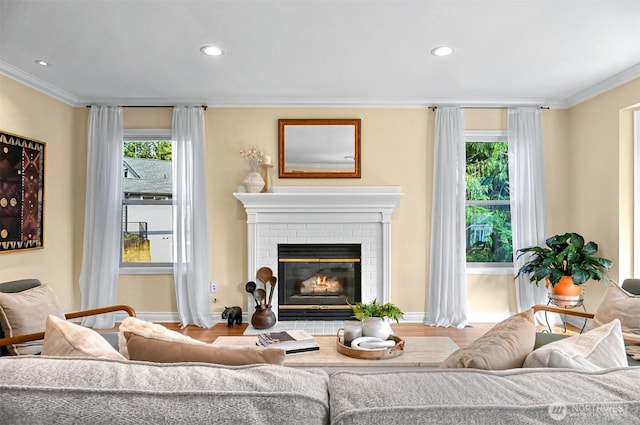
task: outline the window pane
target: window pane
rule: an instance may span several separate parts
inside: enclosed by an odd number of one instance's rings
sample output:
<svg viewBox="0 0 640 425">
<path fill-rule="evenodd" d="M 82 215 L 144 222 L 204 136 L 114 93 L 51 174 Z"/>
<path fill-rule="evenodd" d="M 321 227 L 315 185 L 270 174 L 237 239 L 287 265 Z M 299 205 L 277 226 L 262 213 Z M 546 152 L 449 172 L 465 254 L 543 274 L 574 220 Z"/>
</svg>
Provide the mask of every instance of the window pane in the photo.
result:
<svg viewBox="0 0 640 425">
<path fill-rule="evenodd" d="M 172 229 L 172 205 L 123 205 L 123 235 L 122 263 L 171 263 L 173 250 Z"/>
<path fill-rule="evenodd" d="M 123 204 L 122 227 L 122 263 L 146 263 L 150 265 L 160 265 L 156 263 L 172 263 L 173 250 L 172 245 L 172 205 L 165 205 L 172 199 L 172 142 L 168 140 L 124 140 L 123 145 L 124 160 L 123 165 L 123 199 L 128 201 Z"/>
<path fill-rule="evenodd" d="M 172 199 L 172 180 L 171 141 L 136 141 L 126 140 L 124 144 L 123 185 L 124 198 L 129 199 Z"/>
<path fill-rule="evenodd" d="M 466 207 L 466 223 L 467 263 L 513 262 L 512 238 L 510 205 L 501 205 L 479 206 L 475 205 Z"/>
<path fill-rule="evenodd" d="M 509 200 L 509 178 L 508 169 L 507 142 L 478 142 L 468 141 L 466 144 L 466 200 Z"/>
</svg>

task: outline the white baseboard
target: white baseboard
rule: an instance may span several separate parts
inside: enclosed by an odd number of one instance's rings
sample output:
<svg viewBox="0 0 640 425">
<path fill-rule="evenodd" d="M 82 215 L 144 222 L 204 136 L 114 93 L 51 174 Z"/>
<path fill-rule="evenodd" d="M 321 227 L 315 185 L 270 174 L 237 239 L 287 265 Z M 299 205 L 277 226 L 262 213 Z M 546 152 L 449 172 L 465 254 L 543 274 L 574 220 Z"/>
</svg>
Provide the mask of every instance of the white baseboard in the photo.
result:
<svg viewBox="0 0 640 425">
<path fill-rule="evenodd" d="M 403 314 L 404 318 L 399 321 L 402 323 L 423 323 L 424 321 L 425 313 L 423 312 L 408 312 Z"/>
<path fill-rule="evenodd" d="M 517 314 L 513 312 L 468 312 L 467 319 L 469 323 L 498 323 L 502 321 L 515 314 Z"/>
<path fill-rule="evenodd" d="M 516 313 L 508 312 L 470 312 L 468 315 L 468 323 L 498 323 Z M 181 321 L 177 312 L 136 312 L 136 317 L 143 320 L 151 322 L 163 322 L 173 323 Z M 425 318 L 426 312 L 408 312 L 404 314 L 404 318 L 399 321 L 402 323 L 423 323 Z M 215 323 L 223 323 L 227 321 L 221 318 L 221 312 L 212 312 L 212 317 Z M 116 313 L 116 321 L 120 322 L 126 317 L 126 313 Z M 250 319 L 247 312 L 243 312 L 242 319 L 244 323 L 249 323 Z"/>
<path fill-rule="evenodd" d="M 180 318 L 177 312 L 143 312 L 137 311 L 135 316 L 139 319 L 150 322 L 163 323 L 173 323 L 180 322 Z M 216 323 L 220 322 L 224 322 L 225 320 L 221 318 L 221 313 L 219 312 L 217 313 L 212 313 L 212 317 Z M 116 321 L 120 322 L 127 317 L 127 313 L 116 313 Z M 245 321 L 247 315 L 243 312 L 243 321 Z"/>
</svg>

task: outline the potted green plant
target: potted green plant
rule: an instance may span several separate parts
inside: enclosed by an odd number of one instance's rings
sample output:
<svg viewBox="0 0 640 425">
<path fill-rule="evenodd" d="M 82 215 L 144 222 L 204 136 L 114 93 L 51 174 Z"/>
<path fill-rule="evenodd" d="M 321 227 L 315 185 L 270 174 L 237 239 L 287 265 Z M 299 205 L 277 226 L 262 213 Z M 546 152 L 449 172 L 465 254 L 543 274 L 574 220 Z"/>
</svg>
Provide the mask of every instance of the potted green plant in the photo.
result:
<svg viewBox="0 0 640 425">
<path fill-rule="evenodd" d="M 519 249 L 517 253 L 517 259 L 530 253 L 531 257 L 520 268 L 516 276 L 529 275 L 529 281 L 537 283 L 545 278 L 547 287 L 551 285 L 553 295 L 564 297 L 576 297 L 580 295 L 582 289 L 581 285 L 590 280 L 599 280 L 608 283 L 606 272 L 612 265 L 611 260 L 596 256 L 598 245 L 592 241 L 586 243 L 583 237 L 577 233 L 566 233 L 547 238 L 545 247 L 535 246 Z"/>
<path fill-rule="evenodd" d="M 358 302 L 350 306 L 356 318 L 362 321 L 362 335 L 376 337 L 384 340 L 388 339 L 392 332 L 392 330 L 389 324 L 389 320 L 394 320 L 399 324 L 399 319 L 403 318 L 403 313 L 400 308 L 390 302 L 383 304 L 379 304 L 375 298 L 372 302 L 368 303 Z"/>
</svg>

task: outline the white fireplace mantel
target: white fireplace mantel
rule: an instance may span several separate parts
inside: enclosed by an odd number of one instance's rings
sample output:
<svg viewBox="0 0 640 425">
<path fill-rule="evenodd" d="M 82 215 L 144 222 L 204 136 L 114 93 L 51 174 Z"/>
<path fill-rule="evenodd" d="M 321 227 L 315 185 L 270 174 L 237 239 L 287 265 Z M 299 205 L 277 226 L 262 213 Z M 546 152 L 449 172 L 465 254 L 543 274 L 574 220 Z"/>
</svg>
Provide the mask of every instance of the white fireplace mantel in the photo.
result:
<svg viewBox="0 0 640 425">
<path fill-rule="evenodd" d="M 269 267 L 277 271 L 277 243 L 312 243 L 334 241 L 366 244 L 370 253 L 368 277 L 363 276 L 362 301 L 370 301 L 376 298 L 384 303 L 390 300 L 391 216 L 398 206 L 401 195 L 400 186 L 273 186 L 268 193 L 246 193 L 242 186 L 234 196 L 242 202 L 247 214 L 247 259 L 248 275 L 251 279 L 260 267 Z M 253 311 L 254 305 L 249 298 L 248 307 L 250 316 Z M 277 299 L 273 299 L 273 308 L 277 312 Z"/>
<path fill-rule="evenodd" d="M 265 213 L 263 214 L 300 212 L 307 213 L 378 213 L 383 215 L 383 221 L 389 221 L 391 215 L 397 208 L 401 194 L 399 186 L 295 186 L 274 186 L 272 192 L 262 193 L 246 193 L 242 187 L 233 195 L 243 203 L 248 214 Z"/>
</svg>

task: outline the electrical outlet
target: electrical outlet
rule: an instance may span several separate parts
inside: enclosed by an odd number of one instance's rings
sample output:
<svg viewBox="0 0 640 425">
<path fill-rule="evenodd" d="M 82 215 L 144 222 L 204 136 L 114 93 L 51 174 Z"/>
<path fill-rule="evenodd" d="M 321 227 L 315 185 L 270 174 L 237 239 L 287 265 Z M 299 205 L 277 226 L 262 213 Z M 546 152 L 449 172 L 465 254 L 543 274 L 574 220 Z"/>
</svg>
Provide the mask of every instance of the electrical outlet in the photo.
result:
<svg viewBox="0 0 640 425">
<path fill-rule="evenodd" d="M 210 292 L 213 293 L 217 293 L 218 289 L 218 285 L 217 282 L 213 281 L 211 281 L 210 284 Z"/>
</svg>

